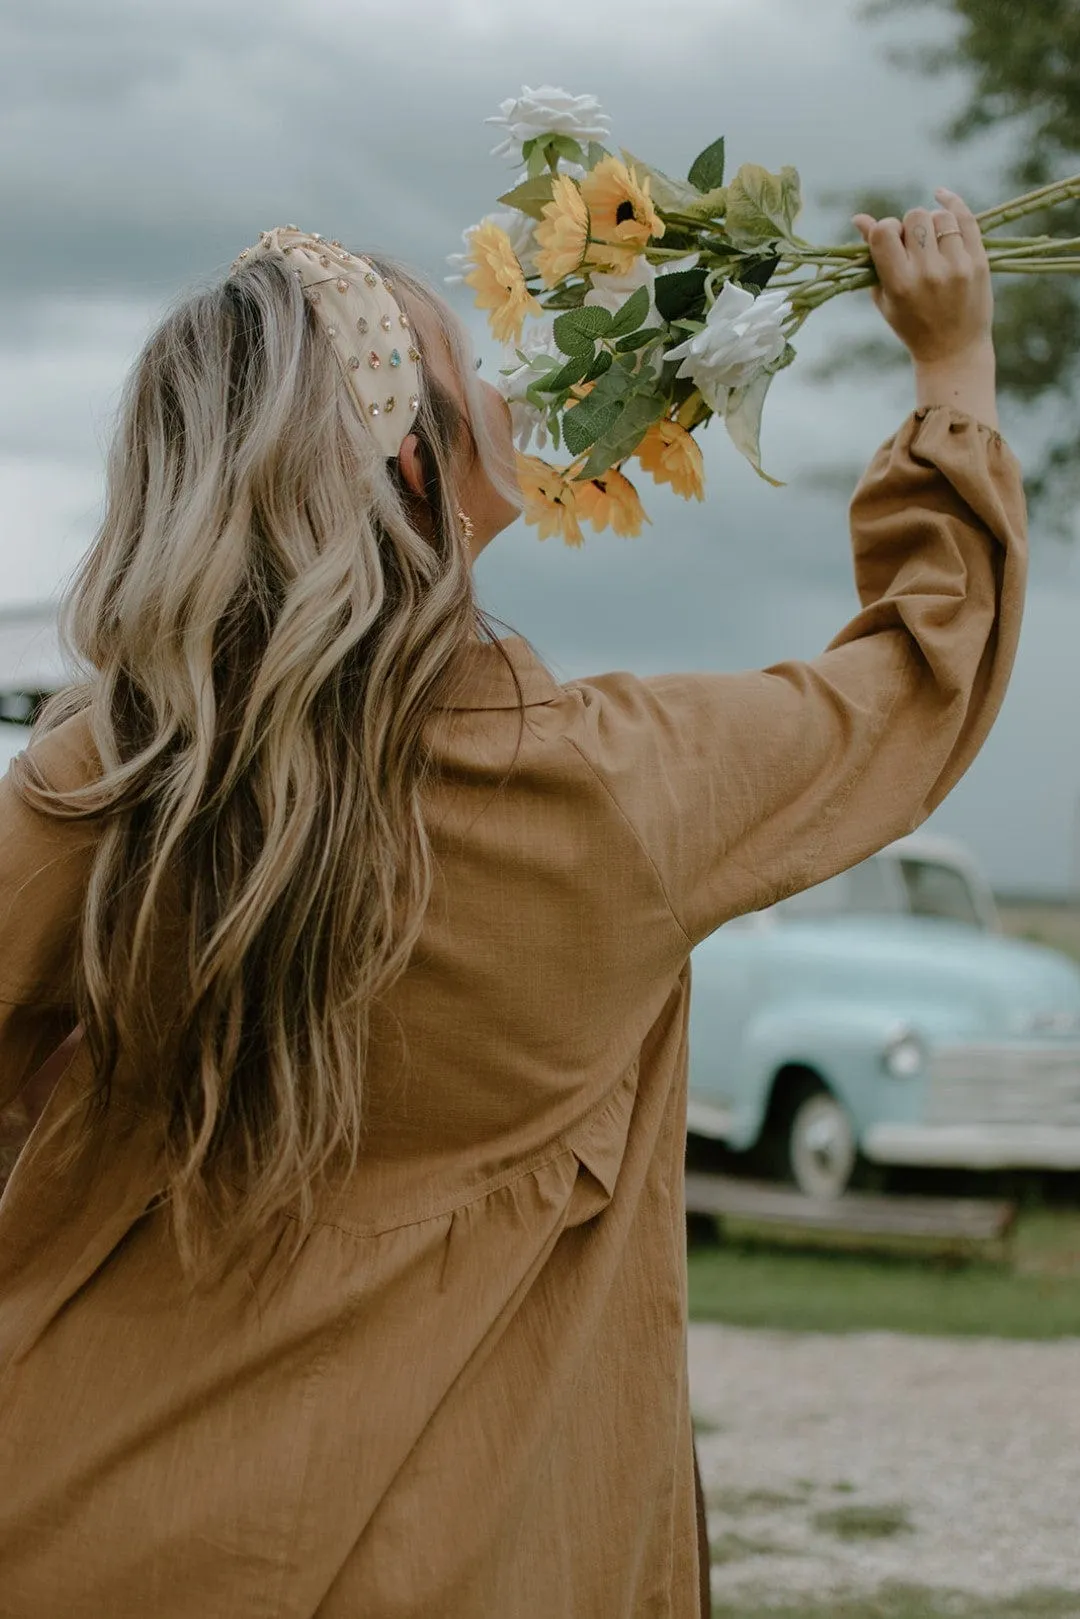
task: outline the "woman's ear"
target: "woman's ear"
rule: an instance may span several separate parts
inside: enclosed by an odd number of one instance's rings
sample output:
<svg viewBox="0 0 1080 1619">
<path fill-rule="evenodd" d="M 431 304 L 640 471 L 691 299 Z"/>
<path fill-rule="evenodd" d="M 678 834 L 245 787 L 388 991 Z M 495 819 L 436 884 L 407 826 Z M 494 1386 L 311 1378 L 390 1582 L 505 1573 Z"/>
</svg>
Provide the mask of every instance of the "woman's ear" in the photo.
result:
<svg viewBox="0 0 1080 1619">
<path fill-rule="evenodd" d="M 404 440 L 398 453 L 398 462 L 403 482 L 410 493 L 419 501 L 424 501 L 426 494 L 426 483 L 423 458 L 419 439 L 415 433 L 409 433 Z"/>
</svg>

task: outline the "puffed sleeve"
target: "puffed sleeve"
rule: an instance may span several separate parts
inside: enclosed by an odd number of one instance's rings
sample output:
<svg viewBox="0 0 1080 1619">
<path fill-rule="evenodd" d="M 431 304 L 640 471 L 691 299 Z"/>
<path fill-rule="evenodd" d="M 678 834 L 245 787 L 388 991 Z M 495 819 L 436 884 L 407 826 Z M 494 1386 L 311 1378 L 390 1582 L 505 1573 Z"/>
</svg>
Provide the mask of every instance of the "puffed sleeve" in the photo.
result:
<svg viewBox="0 0 1080 1619">
<path fill-rule="evenodd" d="M 874 457 L 851 502 L 854 571 L 862 609 L 819 658 L 746 673 L 670 675 L 645 680 L 618 673 L 572 684 L 579 703 L 575 741 L 632 826 L 691 945 L 734 916 L 762 907 L 846 868 L 919 824 L 945 797 L 974 759 L 1000 709 L 1018 642 L 1026 568 L 1026 521 L 1020 467 L 998 434 L 971 418 L 942 406 L 917 410 Z"/>
<path fill-rule="evenodd" d="M 72 975 L 79 924 L 97 832 L 93 822 L 54 819 L 30 807 L 17 791 L 11 769 L 0 780 L 0 1110 L 18 1096 L 26 1081 L 74 1026 Z M 83 780 L 93 768 L 86 721 L 78 715 L 31 745 L 30 753 L 41 776 L 52 785 L 65 787 Z"/>
</svg>

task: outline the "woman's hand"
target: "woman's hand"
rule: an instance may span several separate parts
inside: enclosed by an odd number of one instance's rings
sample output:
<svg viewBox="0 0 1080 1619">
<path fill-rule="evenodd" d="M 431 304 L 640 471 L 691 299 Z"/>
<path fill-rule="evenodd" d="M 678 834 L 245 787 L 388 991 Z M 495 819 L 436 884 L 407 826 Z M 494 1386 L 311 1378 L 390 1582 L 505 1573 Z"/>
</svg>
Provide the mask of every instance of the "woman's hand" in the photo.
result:
<svg viewBox="0 0 1080 1619">
<path fill-rule="evenodd" d="M 993 297 L 989 263 L 977 220 L 961 197 L 941 188 L 935 194 L 942 205 L 938 210 L 912 209 L 901 220 L 857 214 L 853 221 L 867 242 L 880 281 L 872 294 L 882 315 L 908 349 L 915 363 L 918 403 L 922 406 L 944 405 L 964 412 L 996 428 L 995 364 L 992 340 Z"/>
<path fill-rule="evenodd" d="M 917 362 L 939 363 L 966 353 L 990 340 L 993 304 L 989 263 L 977 221 L 965 202 L 956 194 L 941 189 L 935 193 L 943 205 L 939 210 L 911 209 L 902 221 L 889 217 L 878 220 L 867 214 L 856 214 L 853 221 L 866 240 L 881 283 L 872 293 L 882 314 Z"/>
</svg>

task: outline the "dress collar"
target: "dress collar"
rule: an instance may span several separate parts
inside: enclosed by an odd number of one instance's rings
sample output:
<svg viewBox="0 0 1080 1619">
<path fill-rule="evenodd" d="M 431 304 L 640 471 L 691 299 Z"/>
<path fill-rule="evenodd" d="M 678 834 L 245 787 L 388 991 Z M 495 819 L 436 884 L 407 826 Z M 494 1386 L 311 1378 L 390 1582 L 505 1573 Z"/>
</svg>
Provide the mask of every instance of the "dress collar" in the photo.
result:
<svg viewBox="0 0 1080 1619">
<path fill-rule="evenodd" d="M 459 649 L 446 697 L 440 706 L 452 710 L 516 709 L 521 704 L 532 706 L 548 702 L 557 696 L 559 688 L 554 678 L 524 637 L 515 635 L 493 642 L 473 641 Z"/>
</svg>

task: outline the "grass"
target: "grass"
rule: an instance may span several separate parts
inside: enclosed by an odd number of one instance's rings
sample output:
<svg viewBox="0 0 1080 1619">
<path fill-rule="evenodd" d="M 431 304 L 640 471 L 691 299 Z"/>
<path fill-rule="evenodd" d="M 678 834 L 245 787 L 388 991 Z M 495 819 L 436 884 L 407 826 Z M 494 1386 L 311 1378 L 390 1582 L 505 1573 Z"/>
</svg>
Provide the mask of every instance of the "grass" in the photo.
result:
<svg viewBox="0 0 1080 1619">
<path fill-rule="evenodd" d="M 706 1505 L 709 1510 L 719 1511 L 730 1517 L 751 1516 L 786 1507 L 804 1506 L 809 1487 L 799 1494 L 763 1489 L 742 1490 L 732 1487 L 712 1487 L 706 1491 Z"/>
<path fill-rule="evenodd" d="M 881 1540 L 912 1532 L 912 1526 L 907 1508 L 902 1505 L 852 1505 L 816 1512 L 811 1520 L 816 1529 L 846 1541 Z"/>
<path fill-rule="evenodd" d="M 710 1538 L 710 1553 L 712 1566 L 718 1566 L 758 1556 L 771 1556 L 784 1555 L 784 1548 L 766 1540 L 752 1538 L 736 1532 L 725 1532 Z"/>
<path fill-rule="evenodd" d="M 694 1246 L 689 1255 L 690 1318 L 756 1328 L 825 1332 L 886 1331 L 953 1336 L 991 1336 L 1009 1339 L 1053 1339 L 1080 1335 L 1080 1210 L 1037 1208 L 1021 1215 L 1008 1259 L 869 1251 L 865 1238 L 857 1251 L 823 1241 L 818 1233 L 754 1233 L 742 1223 L 739 1236 L 716 1246 Z"/>
<path fill-rule="evenodd" d="M 741 1598 L 713 1603 L 713 1619 L 1080 1619 L 1080 1593 L 1054 1589 L 1033 1590 L 1010 1598 L 990 1599 L 908 1585 L 889 1585 L 870 1595 L 823 1599 L 810 1598 L 783 1605 L 759 1605 L 752 1599 Z"/>
</svg>

